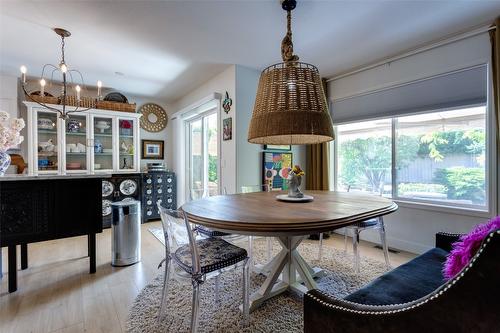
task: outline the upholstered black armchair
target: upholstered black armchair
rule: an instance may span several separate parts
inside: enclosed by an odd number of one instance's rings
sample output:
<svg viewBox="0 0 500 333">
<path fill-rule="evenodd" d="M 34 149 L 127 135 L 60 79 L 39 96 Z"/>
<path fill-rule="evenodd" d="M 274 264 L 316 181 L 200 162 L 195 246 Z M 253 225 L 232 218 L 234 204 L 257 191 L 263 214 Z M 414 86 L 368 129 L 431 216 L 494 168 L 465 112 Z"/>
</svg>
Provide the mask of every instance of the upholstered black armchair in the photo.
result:
<svg viewBox="0 0 500 333">
<path fill-rule="evenodd" d="M 368 332 L 372 333 L 383 332 L 412 333 L 451 332 L 455 333 L 464 332 L 500 332 L 500 229 L 490 233 L 485 239 L 477 253 L 466 267 L 455 278 L 444 282 L 441 272 L 446 254 L 450 251 L 452 243 L 458 239 L 459 235 L 440 233 L 436 234 L 436 247 L 411 261 L 378 278 L 359 290 L 343 299 L 334 298 L 318 290 L 313 290 L 304 295 L 304 332 Z"/>
</svg>

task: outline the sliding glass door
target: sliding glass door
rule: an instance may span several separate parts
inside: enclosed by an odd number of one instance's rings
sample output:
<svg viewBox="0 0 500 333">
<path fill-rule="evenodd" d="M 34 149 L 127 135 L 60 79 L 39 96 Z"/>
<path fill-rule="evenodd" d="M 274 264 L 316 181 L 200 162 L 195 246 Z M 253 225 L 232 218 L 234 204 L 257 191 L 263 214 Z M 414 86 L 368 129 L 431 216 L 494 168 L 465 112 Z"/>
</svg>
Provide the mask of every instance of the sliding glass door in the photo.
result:
<svg viewBox="0 0 500 333">
<path fill-rule="evenodd" d="M 188 194 L 188 199 L 197 199 L 209 196 L 217 195 L 219 193 L 218 150 L 218 121 L 217 112 L 214 110 L 202 114 L 186 121 L 188 155 L 187 162 L 189 170 L 187 174 Z"/>
</svg>

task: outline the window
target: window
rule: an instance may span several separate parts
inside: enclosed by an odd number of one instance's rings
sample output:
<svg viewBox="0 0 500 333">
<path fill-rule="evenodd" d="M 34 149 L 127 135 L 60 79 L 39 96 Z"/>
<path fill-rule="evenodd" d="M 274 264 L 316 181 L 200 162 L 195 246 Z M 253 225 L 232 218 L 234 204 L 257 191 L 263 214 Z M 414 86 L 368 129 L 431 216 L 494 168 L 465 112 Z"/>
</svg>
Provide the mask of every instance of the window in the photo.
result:
<svg viewBox="0 0 500 333">
<path fill-rule="evenodd" d="M 218 194 L 218 168 L 217 164 L 218 158 L 217 124 L 218 118 L 216 112 L 208 112 L 186 122 L 188 134 L 189 150 L 188 160 L 189 166 L 188 180 L 189 188 L 189 197 L 195 199 Z"/>
<path fill-rule="evenodd" d="M 337 162 L 337 189 L 342 190 L 358 190 L 372 192 L 402 200 L 436 204 L 441 205 L 467 207 L 485 210 L 488 206 L 486 174 L 486 106 L 436 112 L 342 125 L 337 126 L 336 158 Z"/>
<path fill-rule="evenodd" d="M 391 196 L 391 187 L 392 181 L 391 177 L 392 159 L 391 119 L 383 119 L 385 120 L 369 121 L 353 124 L 341 125 L 337 127 L 338 141 L 337 146 L 338 152 L 338 179 L 337 183 L 340 190 L 358 190 L 388 195 Z"/>
<path fill-rule="evenodd" d="M 485 107 L 479 107 L 450 111 L 396 118 L 396 147 L 398 147 L 396 156 L 397 192 L 397 197 L 438 201 L 450 204 L 470 206 L 486 206 L 487 200 L 485 180 L 486 132 Z"/>
</svg>

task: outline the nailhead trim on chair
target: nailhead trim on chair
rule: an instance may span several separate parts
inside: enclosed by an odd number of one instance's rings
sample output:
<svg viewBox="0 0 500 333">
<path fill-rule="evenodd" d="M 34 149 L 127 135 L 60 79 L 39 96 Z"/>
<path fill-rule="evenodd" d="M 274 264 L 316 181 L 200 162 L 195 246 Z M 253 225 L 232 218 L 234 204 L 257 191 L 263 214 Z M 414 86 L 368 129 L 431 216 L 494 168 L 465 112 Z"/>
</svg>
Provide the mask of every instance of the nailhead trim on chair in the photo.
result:
<svg viewBox="0 0 500 333">
<path fill-rule="evenodd" d="M 411 310 L 421 306 L 431 300 L 435 300 L 459 281 L 472 266 L 479 256 L 484 250 L 495 234 L 495 233 L 500 235 L 500 229 L 495 232 L 491 232 L 481 246 L 469 263 L 459 274 L 445 284 L 443 288 L 439 292 L 424 300 L 414 304 L 411 302 L 397 304 L 379 305 L 365 305 L 341 299 L 335 299 L 341 302 L 350 305 L 358 306 L 361 305 L 376 310 L 383 307 L 402 306 L 402 308 L 391 310 L 376 311 L 360 310 L 356 310 L 354 309 L 332 304 L 322 300 L 306 292 L 306 296 L 313 299 L 324 306 L 335 309 L 352 313 L 370 315 L 377 315 L 392 314 Z M 320 290 L 316 290 L 327 297 L 332 298 L 332 296 Z"/>
<path fill-rule="evenodd" d="M 456 233 L 442 232 L 438 232 L 438 234 L 446 236 L 457 237 L 461 236 L 464 234 Z"/>
</svg>

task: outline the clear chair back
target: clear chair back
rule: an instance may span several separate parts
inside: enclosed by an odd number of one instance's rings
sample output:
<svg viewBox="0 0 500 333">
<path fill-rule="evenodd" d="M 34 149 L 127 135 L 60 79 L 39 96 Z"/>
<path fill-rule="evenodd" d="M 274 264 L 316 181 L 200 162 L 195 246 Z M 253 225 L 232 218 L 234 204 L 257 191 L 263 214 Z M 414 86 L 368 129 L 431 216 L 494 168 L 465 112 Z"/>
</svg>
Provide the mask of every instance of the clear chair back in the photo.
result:
<svg viewBox="0 0 500 333">
<path fill-rule="evenodd" d="M 208 189 L 198 188 L 196 189 L 190 189 L 190 199 L 191 201 L 200 199 L 205 198 L 209 196 Z"/>
<path fill-rule="evenodd" d="M 171 210 L 164 207 L 159 203 L 157 203 L 161 218 L 165 242 L 166 252 L 167 256 L 176 251 L 181 246 L 189 244 L 192 260 L 193 273 L 199 273 L 201 269 L 200 266 L 200 261 L 197 247 L 196 246 L 196 239 L 193 233 L 191 225 L 183 212 L 178 210 Z"/>
<path fill-rule="evenodd" d="M 263 184 L 265 185 L 249 185 L 241 186 L 241 193 L 245 193 L 262 192 L 267 192 L 271 190 L 269 185 Z"/>
</svg>

